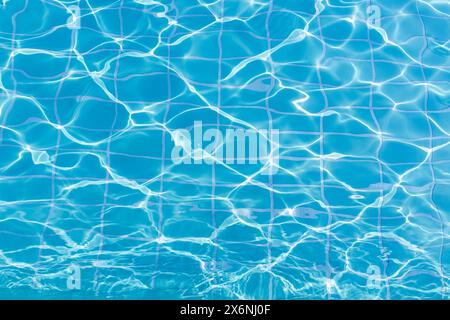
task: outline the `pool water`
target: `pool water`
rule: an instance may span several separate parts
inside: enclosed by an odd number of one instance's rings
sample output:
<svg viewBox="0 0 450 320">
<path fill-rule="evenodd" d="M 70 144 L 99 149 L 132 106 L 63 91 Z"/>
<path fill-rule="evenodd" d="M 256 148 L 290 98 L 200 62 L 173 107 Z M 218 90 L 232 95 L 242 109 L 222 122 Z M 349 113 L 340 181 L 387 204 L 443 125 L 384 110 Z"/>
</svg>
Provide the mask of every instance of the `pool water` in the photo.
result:
<svg viewBox="0 0 450 320">
<path fill-rule="evenodd" d="M 446 1 L 268 0 L 59 0 L 3 0 L 0 6 L 0 298 L 41 299 L 446 299 L 450 298 L 450 133 L 449 62 L 450 6 Z"/>
</svg>

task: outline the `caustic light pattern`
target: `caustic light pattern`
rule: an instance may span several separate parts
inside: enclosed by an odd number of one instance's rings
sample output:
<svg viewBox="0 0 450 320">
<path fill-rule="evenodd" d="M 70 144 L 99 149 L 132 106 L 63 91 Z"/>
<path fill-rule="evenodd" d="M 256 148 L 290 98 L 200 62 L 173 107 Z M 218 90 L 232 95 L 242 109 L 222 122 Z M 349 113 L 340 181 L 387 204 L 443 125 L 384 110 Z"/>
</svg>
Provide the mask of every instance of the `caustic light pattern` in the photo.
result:
<svg viewBox="0 0 450 320">
<path fill-rule="evenodd" d="M 313 0 L 3 0 L 0 6 L 0 298 L 218 299 L 448 299 L 450 295 L 449 217 L 450 213 L 449 2 L 436 0 L 401 1 Z"/>
</svg>

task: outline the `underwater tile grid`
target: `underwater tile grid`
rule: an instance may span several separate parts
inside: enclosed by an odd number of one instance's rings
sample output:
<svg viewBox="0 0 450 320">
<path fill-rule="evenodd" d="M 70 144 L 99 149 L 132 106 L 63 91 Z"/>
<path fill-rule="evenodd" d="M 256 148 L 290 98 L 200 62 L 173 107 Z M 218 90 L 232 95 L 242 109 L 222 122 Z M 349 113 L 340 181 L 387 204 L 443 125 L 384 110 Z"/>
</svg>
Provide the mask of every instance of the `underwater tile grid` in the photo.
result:
<svg viewBox="0 0 450 320">
<path fill-rule="evenodd" d="M 450 133 L 449 62 L 450 5 L 448 1 L 266 0 L 1 0 L 0 5 L 0 299 L 450 299 L 449 219 L 450 215 Z"/>
</svg>

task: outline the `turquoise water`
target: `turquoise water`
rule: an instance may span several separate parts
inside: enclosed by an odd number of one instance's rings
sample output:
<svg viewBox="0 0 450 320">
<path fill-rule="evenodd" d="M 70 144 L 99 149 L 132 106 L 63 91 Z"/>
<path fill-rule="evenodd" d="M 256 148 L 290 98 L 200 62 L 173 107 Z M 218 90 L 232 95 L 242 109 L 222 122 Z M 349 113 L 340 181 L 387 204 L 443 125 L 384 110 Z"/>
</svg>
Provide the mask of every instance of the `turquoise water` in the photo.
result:
<svg viewBox="0 0 450 320">
<path fill-rule="evenodd" d="M 174 0 L 69 1 L 37 0 L 5 0 L 0 8 L 0 298 L 185 299 L 449 299 L 450 291 L 449 217 L 450 213 L 449 3 L 444 1 Z M 242 155 L 237 141 L 235 158 L 220 157 L 221 143 L 208 151 L 208 142 L 226 137 L 226 132 L 256 134 L 259 146 L 268 144 L 268 152 L 251 162 L 250 151 L 255 145 L 248 137 Z M 216 138 L 195 140 L 198 124 Z M 173 160 L 174 149 L 182 155 L 179 163 Z"/>
</svg>

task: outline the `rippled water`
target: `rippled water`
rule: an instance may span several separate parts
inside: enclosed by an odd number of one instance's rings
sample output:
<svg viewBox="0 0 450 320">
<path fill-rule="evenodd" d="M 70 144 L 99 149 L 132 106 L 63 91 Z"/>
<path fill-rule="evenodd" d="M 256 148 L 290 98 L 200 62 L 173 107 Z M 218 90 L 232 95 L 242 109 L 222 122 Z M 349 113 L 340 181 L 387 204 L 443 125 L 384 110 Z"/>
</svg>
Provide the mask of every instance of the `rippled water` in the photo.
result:
<svg viewBox="0 0 450 320">
<path fill-rule="evenodd" d="M 444 1 L 174 0 L 94 1 L 4 0 L 0 12 L 0 298 L 147 298 L 348 299 L 449 298 L 450 253 L 448 224 L 450 212 L 449 3 Z M 195 121 L 202 121 L 203 130 L 279 130 L 278 142 L 271 146 L 278 154 L 276 166 L 271 161 L 241 164 L 220 162 L 174 163 L 172 156 L 179 129 L 192 133 Z M 270 173 L 261 174 L 269 162 Z"/>
</svg>

